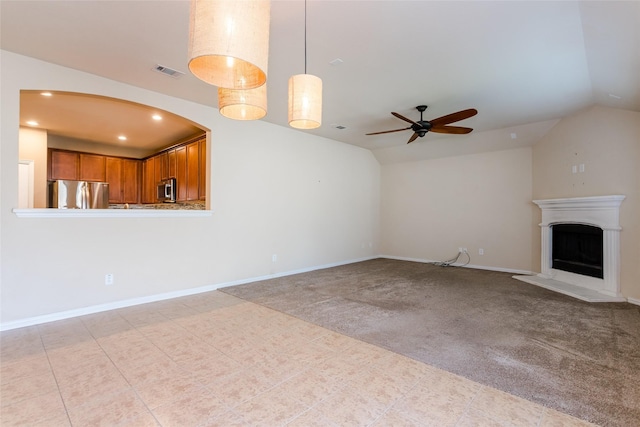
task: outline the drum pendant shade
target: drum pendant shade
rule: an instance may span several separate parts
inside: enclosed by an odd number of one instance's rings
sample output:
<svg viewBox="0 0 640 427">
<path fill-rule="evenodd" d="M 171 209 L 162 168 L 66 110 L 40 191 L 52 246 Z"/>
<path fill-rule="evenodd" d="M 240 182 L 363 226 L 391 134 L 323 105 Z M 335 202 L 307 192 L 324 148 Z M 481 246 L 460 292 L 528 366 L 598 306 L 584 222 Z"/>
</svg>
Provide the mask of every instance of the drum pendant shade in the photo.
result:
<svg viewBox="0 0 640 427">
<path fill-rule="evenodd" d="M 220 113 L 225 117 L 237 120 L 259 120 L 267 114 L 267 95 L 266 84 L 257 88 L 245 90 L 234 90 L 223 88 L 218 88 L 218 103 Z"/>
<path fill-rule="evenodd" d="M 267 76 L 270 17 L 270 0 L 191 0 L 189 44 L 189 69 L 195 76 L 209 84 L 228 89 L 250 89 L 265 85 Z"/>
<path fill-rule="evenodd" d="M 312 129 L 317 128 L 321 125 L 322 117 L 322 81 L 319 77 L 308 74 L 300 74 L 290 77 L 289 82 L 288 94 L 289 98 L 288 120 L 290 126 L 299 129 Z"/>
</svg>

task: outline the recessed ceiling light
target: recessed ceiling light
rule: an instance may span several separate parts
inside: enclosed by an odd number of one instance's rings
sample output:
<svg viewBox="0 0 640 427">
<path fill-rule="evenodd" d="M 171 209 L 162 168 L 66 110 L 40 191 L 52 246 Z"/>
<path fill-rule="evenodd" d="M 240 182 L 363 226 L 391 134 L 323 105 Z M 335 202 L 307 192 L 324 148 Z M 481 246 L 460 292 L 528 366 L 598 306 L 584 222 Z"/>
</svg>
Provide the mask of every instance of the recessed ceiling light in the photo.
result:
<svg viewBox="0 0 640 427">
<path fill-rule="evenodd" d="M 47 97 L 51 97 L 52 95 L 52 93 L 50 92 L 41 92 L 41 95 Z"/>
<path fill-rule="evenodd" d="M 30 126 L 37 126 L 40 124 L 36 121 L 32 120 L 28 121 L 25 123 Z"/>
<path fill-rule="evenodd" d="M 158 114 L 154 114 L 153 116 L 152 114 L 152 119 L 158 121 L 162 120 L 162 116 L 161 116 Z"/>
<path fill-rule="evenodd" d="M 128 140 L 127 139 L 127 137 L 123 135 L 119 135 L 121 136 L 118 136 L 118 139 L 122 141 Z"/>
</svg>

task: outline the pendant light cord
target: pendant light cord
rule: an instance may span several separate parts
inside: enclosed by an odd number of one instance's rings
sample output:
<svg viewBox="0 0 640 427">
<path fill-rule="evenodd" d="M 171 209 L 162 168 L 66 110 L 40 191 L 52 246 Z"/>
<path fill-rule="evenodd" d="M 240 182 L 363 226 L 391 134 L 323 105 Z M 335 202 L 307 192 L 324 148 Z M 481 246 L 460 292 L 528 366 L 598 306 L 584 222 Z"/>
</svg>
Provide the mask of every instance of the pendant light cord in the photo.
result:
<svg viewBox="0 0 640 427">
<path fill-rule="evenodd" d="M 305 14 L 304 25 L 304 74 L 307 74 L 307 0 L 305 0 L 304 7 L 305 5 L 305 9 L 304 16 Z"/>
</svg>

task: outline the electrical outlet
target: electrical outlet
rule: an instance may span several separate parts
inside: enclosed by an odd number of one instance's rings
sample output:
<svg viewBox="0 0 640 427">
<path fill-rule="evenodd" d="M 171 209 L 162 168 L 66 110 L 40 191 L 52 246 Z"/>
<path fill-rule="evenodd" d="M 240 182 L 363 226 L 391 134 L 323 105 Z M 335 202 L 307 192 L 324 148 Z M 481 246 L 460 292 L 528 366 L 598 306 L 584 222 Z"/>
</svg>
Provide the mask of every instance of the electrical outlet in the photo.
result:
<svg viewBox="0 0 640 427">
<path fill-rule="evenodd" d="M 277 262 L 277 254 L 273 254 L 272 257 L 272 261 L 273 263 Z"/>
<path fill-rule="evenodd" d="M 114 275 L 112 274 L 106 274 L 105 277 L 105 285 L 113 285 L 114 281 Z"/>
<path fill-rule="evenodd" d="M 479 248 L 478 252 L 480 256 L 481 255 L 484 255 L 484 250 L 483 248 Z"/>
<path fill-rule="evenodd" d="M 459 247 L 459 253 L 467 253 L 467 248 L 463 247 Z"/>
</svg>

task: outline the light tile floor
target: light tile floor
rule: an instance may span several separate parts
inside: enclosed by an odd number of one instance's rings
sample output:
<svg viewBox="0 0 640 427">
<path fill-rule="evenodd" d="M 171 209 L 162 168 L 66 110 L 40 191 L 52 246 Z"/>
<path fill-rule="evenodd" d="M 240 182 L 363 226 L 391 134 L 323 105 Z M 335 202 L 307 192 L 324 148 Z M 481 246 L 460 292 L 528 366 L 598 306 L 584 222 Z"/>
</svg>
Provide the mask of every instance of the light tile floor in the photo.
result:
<svg viewBox="0 0 640 427">
<path fill-rule="evenodd" d="M 413 360 L 261 306 L 218 292 L 209 293 L 127 308 L 4 332 L 0 336 L 1 426 L 9 426 L 400 426 L 585 426 L 591 424 Z"/>
</svg>

